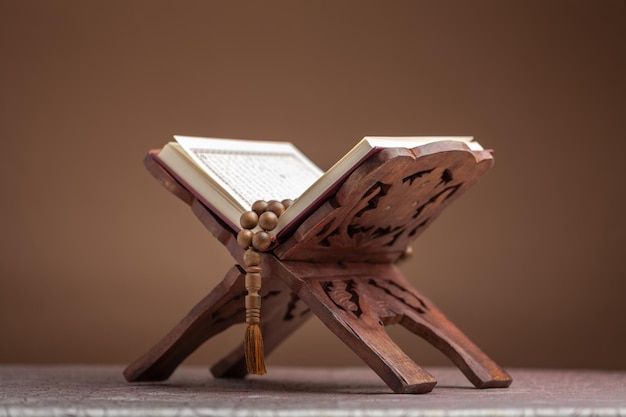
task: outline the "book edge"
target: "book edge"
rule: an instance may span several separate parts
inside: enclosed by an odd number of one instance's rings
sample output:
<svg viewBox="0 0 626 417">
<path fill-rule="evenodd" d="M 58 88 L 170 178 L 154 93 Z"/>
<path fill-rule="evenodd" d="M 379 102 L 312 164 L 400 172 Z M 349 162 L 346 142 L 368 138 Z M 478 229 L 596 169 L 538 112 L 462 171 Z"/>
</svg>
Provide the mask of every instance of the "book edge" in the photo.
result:
<svg viewBox="0 0 626 417">
<path fill-rule="evenodd" d="M 167 159 L 162 156 L 167 156 L 167 152 L 163 154 L 165 147 L 158 151 L 160 152 L 154 154 L 154 160 L 158 163 L 177 181 L 190 191 L 196 199 L 209 208 L 213 214 L 219 218 L 231 228 L 235 233 L 242 229 L 239 224 L 239 219 L 244 210 L 240 205 L 233 200 L 225 197 L 216 189 L 216 185 L 211 183 L 205 176 L 192 175 L 193 178 L 185 179 L 181 173 L 175 171 L 173 167 L 169 164 Z M 203 192 L 206 187 L 210 187 L 210 191 L 221 196 L 221 200 L 224 205 L 214 202 L 209 201 Z M 187 166 L 194 174 L 199 174 L 195 169 L 188 165 Z M 177 151 L 169 148 L 173 155 L 177 155 Z M 195 181 L 201 182 L 204 186 L 193 183 Z M 180 155 L 177 157 L 181 158 L 184 156 Z"/>
</svg>

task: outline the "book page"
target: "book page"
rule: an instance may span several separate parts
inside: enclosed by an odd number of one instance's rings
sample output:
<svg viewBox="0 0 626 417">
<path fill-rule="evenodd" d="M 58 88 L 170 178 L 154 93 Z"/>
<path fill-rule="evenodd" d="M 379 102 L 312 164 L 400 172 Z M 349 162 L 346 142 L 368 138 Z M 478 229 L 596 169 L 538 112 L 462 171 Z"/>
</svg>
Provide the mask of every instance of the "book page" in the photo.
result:
<svg viewBox="0 0 626 417">
<path fill-rule="evenodd" d="M 470 136 L 398 136 L 394 137 L 376 136 L 370 136 L 363 138 L 372 146 L 376 146 L 388 148 L 392 147 L 407 148 L 411 148 L 435 142 L 450 141 L 457 141 L 465 143 L 469 148 L 471 150 L 476 151 L 483 150 L 483 147 Z"/>
<path fill-rule="evenodd" d="M 218 184 L 247 211 L 256 200 L 271 200 L 296 199 L 324 173 L 289 142 L 278 142 L 212 139 L 208 138 L 195 138 L 176 136 L 176 140 L 196 163 Z"/>
</svg>

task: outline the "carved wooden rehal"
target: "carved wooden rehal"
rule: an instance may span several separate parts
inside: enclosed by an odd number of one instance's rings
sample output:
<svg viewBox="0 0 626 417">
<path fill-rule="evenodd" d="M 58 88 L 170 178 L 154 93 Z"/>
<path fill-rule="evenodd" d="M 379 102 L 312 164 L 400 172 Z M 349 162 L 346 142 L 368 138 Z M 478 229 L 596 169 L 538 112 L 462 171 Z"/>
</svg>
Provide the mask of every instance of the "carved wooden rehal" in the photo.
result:
<svg viewBox="0 0 626 417">
<path fill-rule="evenodd" d="M 284 241 L 263 256 L 263 314 L 261 322 L 266 356 L 312 315 L 316 316 L 360 357 L 395 393 L 427 393 L 436 385 L 436 379 L 410 359 L 390 338 L 384 330 L 385 325 L 399 324 L 426 340 L 445 354 L 477 388 L 494 388 L 509 387 L 511 377 L 476 346 L 424 296 L 414 289 L 395 265 L 407 248 L 444 209 L 482 176 L 494 163 L 488 151 L 471 151 L 460 142 L 440 142 L 413 149 L 395 148 L 382 150 L 363 163 L 342 182 L 341 186 Z M 150 381 L 167 379 L 179 364 L 205 341 L 234 324 L 243 323 L 245 319 L 242 250 L 236 243 L 236 234 L 159 163 L 154 150 L 145 157 L 145 166 L 162 185 L 190 206 L 202 223 L 229 251 L 238 264 L 227 273 L 222 282 L 201 301 L 155 346 L 127 367 L 124 374 L 128 381 Z M 215 377 L 245 377 L 246 371 L 243 346 L 239 346 L 210 369 Z"/>
</svg>

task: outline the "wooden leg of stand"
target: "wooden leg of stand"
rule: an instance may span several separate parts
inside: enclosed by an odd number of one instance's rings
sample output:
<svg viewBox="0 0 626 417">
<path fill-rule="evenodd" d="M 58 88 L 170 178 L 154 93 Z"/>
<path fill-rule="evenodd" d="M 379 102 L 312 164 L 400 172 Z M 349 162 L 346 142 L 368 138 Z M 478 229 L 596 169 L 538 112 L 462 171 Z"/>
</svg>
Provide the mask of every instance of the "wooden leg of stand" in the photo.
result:
<svg viewBox="0 0 626 417">
<path fill-rule="evenodd" d="M 290 286 L 322 321 L 328 327 L 357 354 L 396 392 L 429 392 L 437 382 L 402 352 L 390 339 L 384 330 L 382 325 L 400 324 L 428 341 L 449 357 L 475 386 L 481 388 L 499 388 L 508 387 L 512 381 L 509 375 L 477 347 L 426 298 L 413 288 L 394 264 L 320 264 L 278 261 L 270 258 L 266 266 L 272 273 Z"/>
<path fill-rule="evenodd" d="M 245 293 L 244 282 L 244 272 L 236 266 L 229 270 L 221 283 L 202 300 L 162 339 L 147 352 L 128 366 L 124 372 L 124 376 L 129 382 L 146 381 L 159 381 L 167 379 L 180 363 L 208 339 L 236 323 L 242 323 L 245 319 L 245 312 L 243 297 Z"/>
<path fill-rule="evenodd" d="M 447 318 L 444 314 L 430 303 L 426 317 L 412 312 L 407 312 L 400 324 L 415 334 L 422 337 L 447 356 L 464 374 L 472 384 L 479 388 L 506 388 L 511 384 L 512 380 L 510 376 L 483 352 L 451 322 Z"/>
<path fill-rule="evenodd" d="M 396 393 L 426 393 L 431 391 L 436 384 L 436 380 L 428 373 L 410 359 L 392 340 L 384 330 L 383 324 L 377 315 L 372 312 L 369 303 L 374 300 L 367 296 L 367 288 L 356 282 L 353 289 L 345 280 L 334 279 L 330 281 L 306 280 L 300 289 L 299 294 L 316 316 L 374 370 L 387 385 Z M 361 300 L 355 298 L 357 293 Z"/>
<path fill-rule="evenodd" d="M 466 336 L 429 300 L 412 287 L 397 269 L 383 278 L 370 279 L 369 284 L 376 297 L 384 300 L 399 319 L 399 323 L 412 332 L 426 340 L 445 354 L 464 374 L 477 388 L 504 388 L 509 386 L 512 381 L 511 377 L 500 367 L 484 353 Z"/>
<path fill-rule="evenodd" d="M 265 353 L 266 357 L 283 341 L 305 322 L 311 315 L 310 309 L 294 294 L 287 290 L 276 297 L 264 298 L 262 304 L 261 329 L 263 334 Z M 244 347 L 242 343 L 212 367 L 211 372 L 215 378 L 244 378 L 247 374 L 247 370 L 244 352 Z"/>
</svg>

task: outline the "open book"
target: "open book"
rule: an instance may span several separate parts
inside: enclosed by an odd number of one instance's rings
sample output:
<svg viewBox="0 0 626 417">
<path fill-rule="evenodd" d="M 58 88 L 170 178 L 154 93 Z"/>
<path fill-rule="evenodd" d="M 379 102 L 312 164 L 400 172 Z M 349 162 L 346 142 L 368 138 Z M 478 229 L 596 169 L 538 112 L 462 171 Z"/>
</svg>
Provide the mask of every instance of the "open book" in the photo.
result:
<svg viewBox="0 0 626 417">
<path fill-rule="evenodd" d="M 295 202 L 280 216 L 278 226 L 273 232 L 277 238 L 288 232 L 316 208 L 359 164 L 376 151 L 385 148 L 411 148 L 439 141 L 462 141 L 472 150 L 482 150 L 481 145 L 470 137 L 365 137 L 326 172 L 322 171 L 291 143 L 175 136 L 176 141 L 167 143 L 156 157 L 174 177 L 194 192 L 195 196 L 207 206 L 237 233 L 241 228 L 239 221 L 241 214 L 250 210 L 253 203 L 258 200 L 278 200 L 291 199 Z"/>
</svg>

